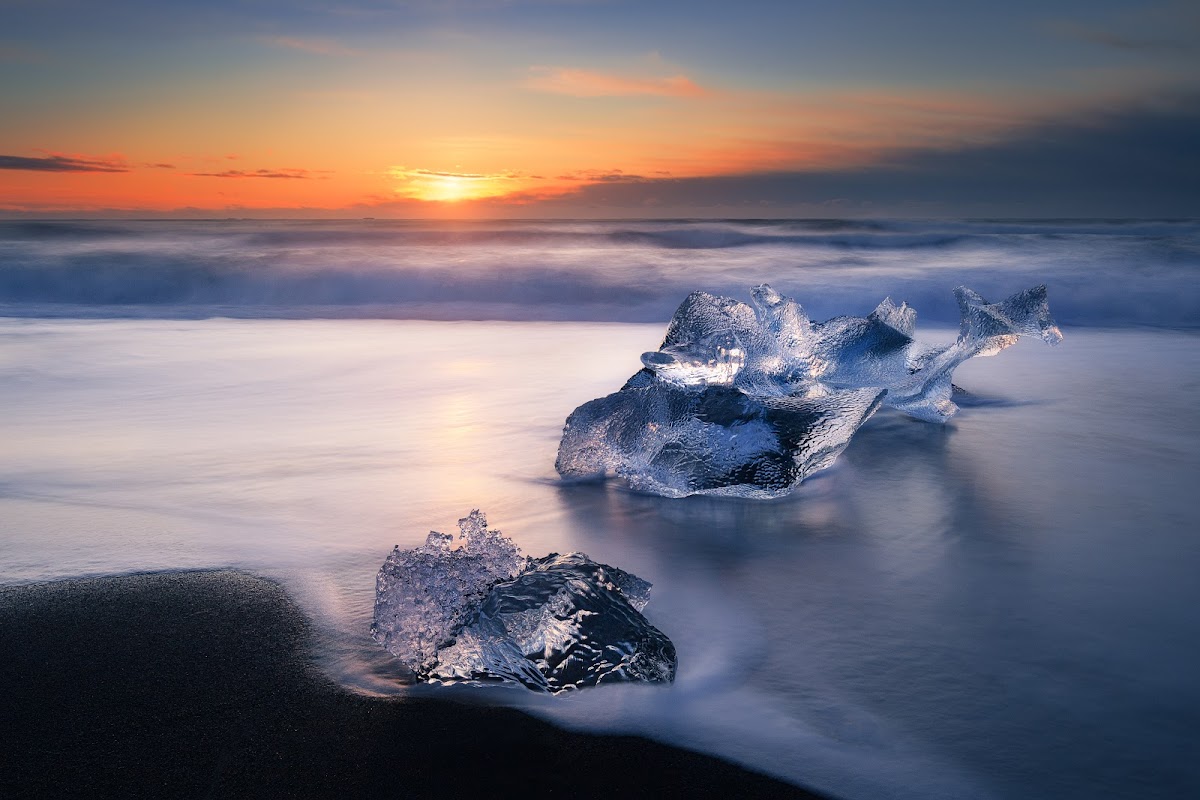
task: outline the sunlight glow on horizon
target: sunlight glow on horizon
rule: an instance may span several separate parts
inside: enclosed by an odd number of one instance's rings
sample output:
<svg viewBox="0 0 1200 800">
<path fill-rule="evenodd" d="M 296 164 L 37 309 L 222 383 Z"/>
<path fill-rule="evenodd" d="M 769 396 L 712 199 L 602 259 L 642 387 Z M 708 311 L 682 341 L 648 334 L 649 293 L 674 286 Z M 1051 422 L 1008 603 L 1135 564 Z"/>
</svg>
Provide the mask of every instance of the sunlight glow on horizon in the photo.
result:
<svg viewBox="0 0 1200 800">
<path fill-rule="evenodd" d="M 432 203 L 452 203 L 511 195 L 522 190 L 522 182 L 519 177 L 510 173 L 487 174 L 444 172 L 422 169 L 409 169 L 405 167 L 393 167 L 388 174 L 399 183 L 394 190 L 397 196 L 408 199 Z"/>
</svg>

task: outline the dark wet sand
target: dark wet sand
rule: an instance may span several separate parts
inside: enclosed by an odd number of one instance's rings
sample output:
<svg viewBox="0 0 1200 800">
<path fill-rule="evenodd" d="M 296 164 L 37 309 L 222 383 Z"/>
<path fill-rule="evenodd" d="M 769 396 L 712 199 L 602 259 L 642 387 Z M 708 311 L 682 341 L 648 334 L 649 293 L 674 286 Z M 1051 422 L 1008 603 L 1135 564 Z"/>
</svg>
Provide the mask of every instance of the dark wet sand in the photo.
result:
<svg viewBox="0 0 1200 800">
<path fill-rule="evenodd" d="M 458 797 L 516 795 L 573 797 L 816 797 L 801 790 L 718 759 L 634 737 L 590 735 L 565 731 L 511 709 L 420 699 L 365 698 L 340 689 L 311 666 L 308 622 L 277 584 L 237 572 L 189 572 L 78 580 L 0 590 L 0 797 Z"/>
</svg>

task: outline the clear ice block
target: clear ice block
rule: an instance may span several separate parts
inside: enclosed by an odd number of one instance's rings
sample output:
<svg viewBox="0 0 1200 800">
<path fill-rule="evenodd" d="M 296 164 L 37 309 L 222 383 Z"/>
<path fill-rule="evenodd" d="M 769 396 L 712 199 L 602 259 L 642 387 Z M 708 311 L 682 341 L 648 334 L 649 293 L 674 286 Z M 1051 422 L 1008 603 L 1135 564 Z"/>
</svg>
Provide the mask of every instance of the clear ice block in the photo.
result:
<svg viewBox="0 0 1200 800">
<path fill-rule="evenodd" d="M 955 290 L 962 316 L 960 337 L 954 343 L 938 348 L 922 348 L 914 342 L 916 311 L 886 297 L 867 318 L 837 317 L 821 323 L 811 322 L 799 304 L 764 284 L 752 289 L 752 305 L 698 291 L 688 296 L 673 317 L 660 350 L 642 354 L 643 367 L 617 393 L 585 403 L 568 416 L 555 465 L 564 478 L 581 479 L 616 474 L 636 489 L 675 498 L 697 493 L 751 497 L 775 497 L 788 493 L 807 476 L 832 464 L 854 433 L 882 403 L 929 422 L 945 422 L 958 411 L 953 399 L 952 371 L 969 357 L 994 355 L 1024 336 L 1035 336 L 1054 346 L 1063 338 L 1048 311 L 1045 286 L 1034 287 L 993 305 L 963 286 Z"/>
<path fill-rule="evenodd" d="M 583 554 L 550 555 L 540 559 L 525 558 L 511 540 L 486 528 L 486 518 L 475 510 L 459 523 L 463 547 L 451 549 L 452 536 L 431 532 L 425 545 L 409 550 L 394 549 L 382 566 L 377 579 L 373 637 L 421 680 L 439 683 L 520 683 L 534 690 L 556 693 L 615 681 L 672 682 L 677 660 L 672 642 L 640 614 L 649 599 L 650 583 L 619 569 L 593 561 Z"/>
</svg>

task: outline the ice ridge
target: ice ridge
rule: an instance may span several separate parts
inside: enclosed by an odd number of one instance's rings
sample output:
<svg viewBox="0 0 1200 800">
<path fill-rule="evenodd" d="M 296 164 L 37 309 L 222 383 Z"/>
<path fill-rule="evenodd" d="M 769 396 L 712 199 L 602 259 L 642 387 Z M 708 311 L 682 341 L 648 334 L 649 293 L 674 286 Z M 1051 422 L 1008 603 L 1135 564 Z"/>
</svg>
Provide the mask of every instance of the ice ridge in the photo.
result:
<svg viewBox="0 0 1200 800">
<path fill-rule="evenodd" d="M 459 522 L 462 547 L 452 549 L 452 536 L 431 531 L 424 546 L 406 550 L 395 547 L 378 573 L 372 636 L 420 680 L 436 683 L 518 683 L 535 690 L 552 693 L 617 682 L 672 682 L 676 671 L 676 653 L 671 641 L 640 614 L 648 601 L 651 584 L 623 570 L 593 561 L 582 553 L 552 554 L 536 560 L 521 555 L 518 546 L 498 531 L 488 530 L 485 516 L 478 509 Z"/>
<path fill-rule="evenodd" d="M 914 342 L 916 311 L 886 297 L 868 317 L 840 317 L 813 323 L 796 301 L 763 284 L 751 290 L 752 305 L 699 291 L 689 295 L 674 314 L 660 349 L 642 355 L 643 367 L 618 392 L 581 405 L 567 418 L 555 466 L 562 477 L 574 479 L 618 475 L 636 489 L 670 497 L 703 494 L 769 498 L 786 494 L 809 475 L 832 464 L 855 432 L 882 404 L 929 422 L 944 423 L 959 410 L 952 399 L 954 368 L 971 357 L 994 355 L 1024 336 L 1035 336 L 1053 346 L 1063 339 L 1048 310 L 1045 285 L 1030 288 L 993 305 L 965 286 L 955 289 L 961 313 L 961 332 L 955 343 L 927 349 Z"/>
</svg>

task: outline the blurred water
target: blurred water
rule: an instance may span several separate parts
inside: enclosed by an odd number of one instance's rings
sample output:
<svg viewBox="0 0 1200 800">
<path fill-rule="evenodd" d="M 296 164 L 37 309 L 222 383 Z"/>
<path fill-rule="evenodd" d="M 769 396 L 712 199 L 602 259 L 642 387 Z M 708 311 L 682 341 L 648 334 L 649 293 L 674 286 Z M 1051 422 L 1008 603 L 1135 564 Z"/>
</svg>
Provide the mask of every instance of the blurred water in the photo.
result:
<svg viewBox="0 0 1200 800">
<path fill-rule="evenodd" d="M 695 289 L 744 297 L 748 286 L 766 281 L 799 300 L 816 320 L 840 314 L 866 315 L 886 293 L 917 308 L 925 321 L 958 322 L 951 288 L 963 283 L 993 299 L 1045 282 L 1059 322 L 1069 325 L 1195 327 L 1200 323 L 1200 223 L 1195 220 L 955 221 L 806 220 L 792 221 L 270 221 L 209 221 L 0 222 L 0 316 L 364 318 L 665 321 L 684 296 Z"/>
<path fill-rule="evenodd" d="M 371 693 L 424 692 L 519 705 L 569 726 L 640 733 L 716 753 L 845 797 L 1182 797 L 1200 791 L 1200 768 L 1191 753 L 1200 722 L 1199 513 L 1193 498 L 1200 474 L 1200 335 L 1188 331 L 1071 331 L 1059 349 L 1028 342 L 960 368 L 955 381 L 972 392 L 952 424 L 942 428 L 883 413 L 867 423 L 834 467 L 785 500 L 667 499 L 633 494 L 616 485 L 559 485 L 552 466 L 562 422 L 575 405 L 617 388 L 663 335 L 660 324 L 348 320 L 0 319 L 0 583 L 167 568 L 235 566 L 280 579 L 319 625 L 321 665 L 345 685 Z M 679 648 L 679 678 L 672 688 L 618 687 L 552 700 L 521 691 L 404 687 L 368 634 L 375 571 L 393 545 L 416 546 L 430 528 L 448 530 L 474 506 L 532 555 L 579 550 L 655 583 L 647 615 Z"/>
</svg>

